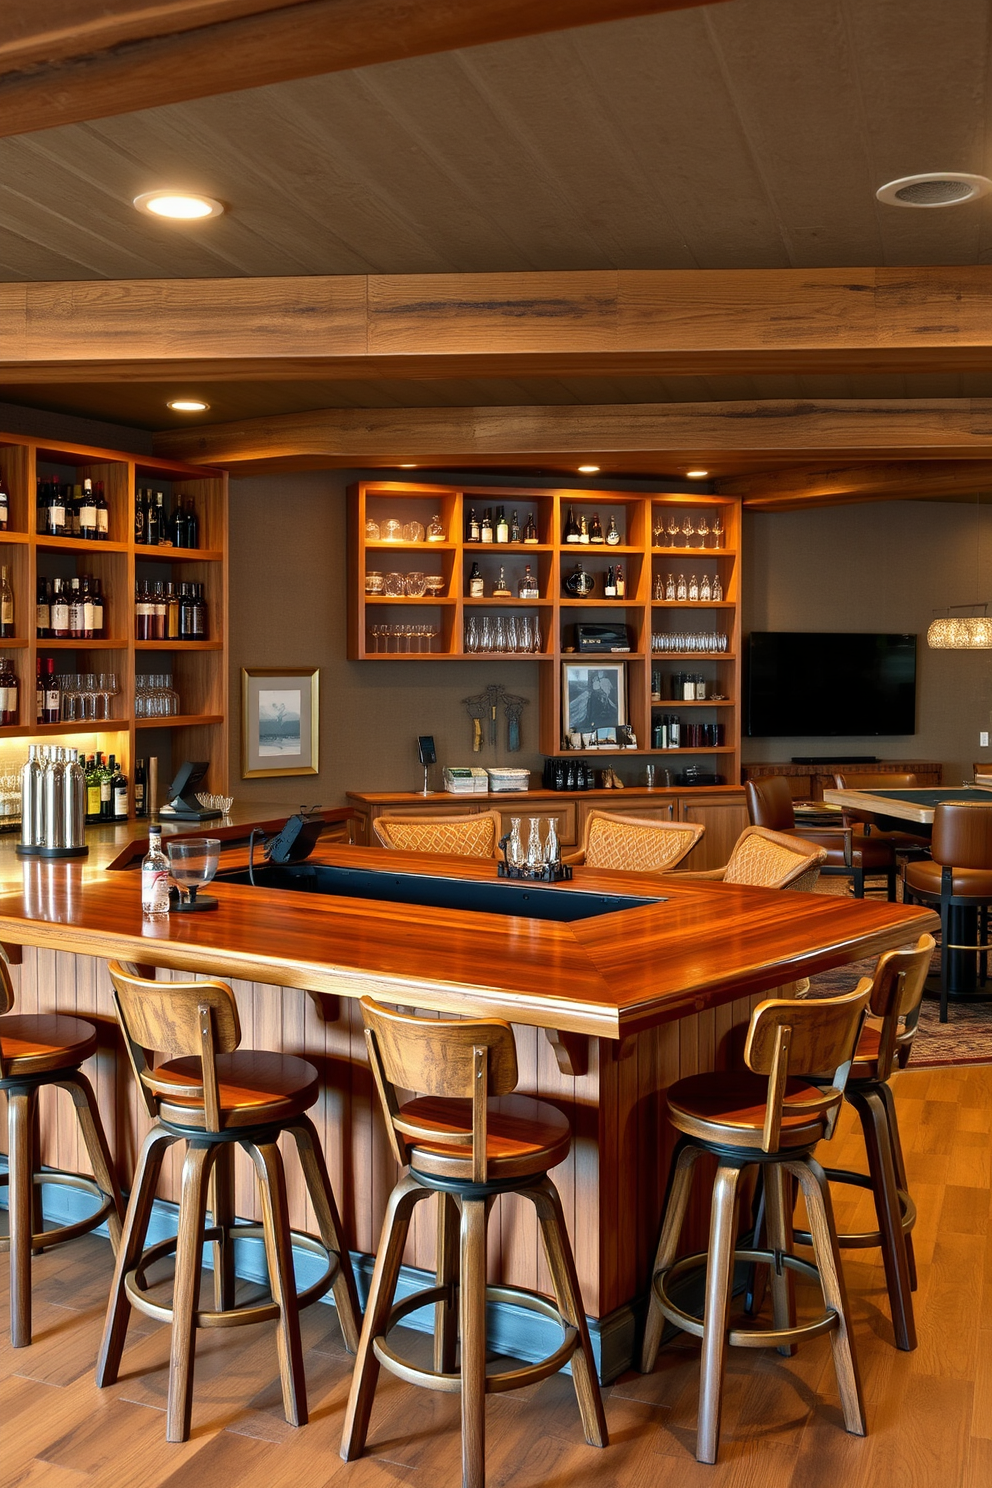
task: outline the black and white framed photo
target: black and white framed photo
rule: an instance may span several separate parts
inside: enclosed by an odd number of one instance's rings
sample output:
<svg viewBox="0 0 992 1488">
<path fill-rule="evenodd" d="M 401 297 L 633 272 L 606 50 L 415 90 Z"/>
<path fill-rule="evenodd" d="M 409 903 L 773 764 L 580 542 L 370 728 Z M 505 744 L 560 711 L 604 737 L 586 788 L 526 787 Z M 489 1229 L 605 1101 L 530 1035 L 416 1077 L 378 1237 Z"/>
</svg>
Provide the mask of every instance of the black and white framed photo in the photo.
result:
<svg viewBox="0 0 992 1488">
<path fill-rule="evenodd" d="M 242 668 L 242 779 L 312 774 L 318 774 L 319 668 Z"/>
<path fill-rule="evenodd" d="M 626 665 L 622 662 L 599 661 L 591 663 L 562 662 L 562 717 L 563 735 L 568 740 L 573 733 L 588 736 L 610 731 L 615 742 L 617 729 L 626 723 Z M 590 745 L 597 747 L 598 739 Z M 591 747 L 583 742 L 580 747 Z"/>
</svg>

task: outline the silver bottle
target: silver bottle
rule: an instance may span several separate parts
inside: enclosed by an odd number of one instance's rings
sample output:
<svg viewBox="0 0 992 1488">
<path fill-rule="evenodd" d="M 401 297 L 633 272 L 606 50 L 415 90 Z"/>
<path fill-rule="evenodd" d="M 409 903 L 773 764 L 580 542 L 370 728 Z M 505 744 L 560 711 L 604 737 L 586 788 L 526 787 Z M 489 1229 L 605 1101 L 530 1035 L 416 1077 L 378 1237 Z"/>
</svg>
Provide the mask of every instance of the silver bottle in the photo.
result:
<svg viewBox="0 0 992 1488">
<path fill-rule="evenodd" d="M 60 848 L 65 846 L 64 833 L 64 762 L 56 756 L 62 752 L 54 749 L 46 762 L 43 776 L 44 832 L 42 845 L 49 848 Z"/>
<path fill-rule="evenodd" d="M 85 843 L 86 786 L 85 775 L 75 750 L 65 750 L 63 801 L 64 827 L 64 846 L 72 848 L 83 847 Z"/>
<path fill-rule="evenodd" d="M 26 847 L 37 846 L 38 819 L 40 815 L 42 794 L 41 790 L 42 768 L 38 755 L 38 746 L 30 744 L 28 758 L 21 770 L 21 809 L 22 813 L 21 844 Z"/>
</svg>

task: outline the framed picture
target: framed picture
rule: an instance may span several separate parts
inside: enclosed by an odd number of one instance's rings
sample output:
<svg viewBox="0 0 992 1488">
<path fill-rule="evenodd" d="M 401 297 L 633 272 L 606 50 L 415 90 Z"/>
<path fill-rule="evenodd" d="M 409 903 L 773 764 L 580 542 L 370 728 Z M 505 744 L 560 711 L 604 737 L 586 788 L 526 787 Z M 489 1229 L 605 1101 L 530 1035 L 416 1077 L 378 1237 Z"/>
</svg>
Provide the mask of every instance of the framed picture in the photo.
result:
<svg viewBox="0 0 992 1488">
<path fill-rule="evenodd" d="M 242 668 L 242 779 L 318 774 L 319 668 Z"/>
<path fill-rule="evenodd" d="M 590 663 L 569 662 L 562 662 L 562 717 L 563 733 L 566 738 L 572 733 L 601 736 L 616 741 L 616 730 L 626 722 L 626 667 L 623 662 L 601 661 Z M 591 747 L 597 747 L 599 738 Z"/>
</svg>

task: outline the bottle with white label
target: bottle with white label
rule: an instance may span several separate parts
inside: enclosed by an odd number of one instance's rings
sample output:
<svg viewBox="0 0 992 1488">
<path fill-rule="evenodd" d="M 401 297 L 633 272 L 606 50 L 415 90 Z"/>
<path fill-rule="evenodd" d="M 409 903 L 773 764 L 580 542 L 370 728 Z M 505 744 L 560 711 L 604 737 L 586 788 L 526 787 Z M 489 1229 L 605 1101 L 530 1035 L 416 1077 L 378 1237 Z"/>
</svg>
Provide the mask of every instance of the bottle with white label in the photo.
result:
<svg viewBox="0 0 992 1488">
<path fill-rule="evenodd" d="M 518 595 L 521 600 L 535 600 L 539 598 L 539 590 L 537 578 L 533 575 L 530 564 L 526 564 L 524 576 L 518 582 Z"/>
<path fill-rule="evenodd" d="M 0 569 L 0 635 L 5 638 L 13 637 L 15 633 L 14 600 L 13 592 L 9 580 L 9 571 L 7 566 L 3 565 Z"/>
<path fill-rule="evenodd" d="M 83 483 L 83 492 L 82 499 L 79 509 L 79 537 L 86 540 L 97 540 L 98 534 L 98 525 L 97 508 L 91 479 L 87 478 Z"/>
<path fill-rule="evenodd" d="M 478 563 L 474 562 L 469 575 L 468 586 L 470 598 L 480 598 L 484 597 L 484 581 Z"/>
<path fill-rule="evenodd" d="M 142 862 L 141 880 L 142 909 L 145 914 L 166 916 L 169 912 L 169 861 L 162 849 L 160 828 L 149 827 L 149 850 Z"/>
<path fill-rule="evenodd" d="M 6 658 L 0 658 L 0 726 L 11 726 L 18 724 L 18 680 L 11 661 Z"/>
</svg>

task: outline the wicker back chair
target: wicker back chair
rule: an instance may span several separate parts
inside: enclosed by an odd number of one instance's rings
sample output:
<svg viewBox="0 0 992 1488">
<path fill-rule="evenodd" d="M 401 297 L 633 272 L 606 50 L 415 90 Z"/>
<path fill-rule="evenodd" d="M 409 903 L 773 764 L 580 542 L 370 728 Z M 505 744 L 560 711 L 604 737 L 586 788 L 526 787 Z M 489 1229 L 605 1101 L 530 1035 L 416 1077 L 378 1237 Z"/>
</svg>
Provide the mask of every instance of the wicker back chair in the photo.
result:
<svg viewBox="0 0 992 1488">
<path fill-rule="evenodd" d="M 580 850 L 564 857 L 566 862 L 598 868 L 634 872 L 668 872 L 684 859 L 703 835 L 704 826 L 696 823 L 674 823 L 593 808 L 586 819 L 583 841 Z"/>
<path fill-rule="evenodd" d="M 381 815 L 373 821 L 374 832 L 381 846 L 398 850 L 489 858 L 496 857 L 501 833 L 501 815 L 496 809 L 472 814 L 431 817 L 426 815 Z"/>
<path fill-rule="evenodd" d="M 720 881 L 770 889 L 788 889 L 811 892 L 816 885 L 821 865 L 828 855 L 825 850 L 799 838 L 751 825 L 743 831 L 734 847 L 729 862 L 723 867 L 707 871 L 680 875 L 685 878 Z"/>
</svg>

